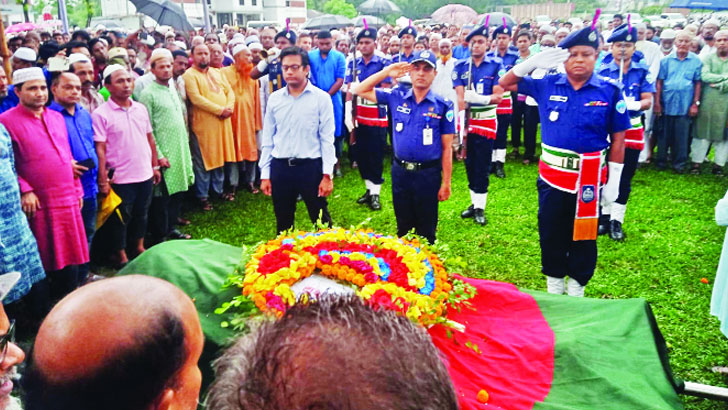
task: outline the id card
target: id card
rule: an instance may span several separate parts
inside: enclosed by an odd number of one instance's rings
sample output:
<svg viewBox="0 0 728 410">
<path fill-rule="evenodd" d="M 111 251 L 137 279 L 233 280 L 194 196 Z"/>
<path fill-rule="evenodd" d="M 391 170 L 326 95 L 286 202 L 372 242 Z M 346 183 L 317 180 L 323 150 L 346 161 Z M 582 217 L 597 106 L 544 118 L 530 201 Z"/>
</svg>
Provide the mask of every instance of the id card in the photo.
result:
<svg viewBox="0 0 728 410">
<path fill-rule="evenodd" d="M 431 128 L 424 128 L 423 131 L 423 145 L 427 146 L 428 145 L 432 145 L 433 143 L 433 129 Z"/>
<path fill-rule="evenodd" d="M 476 92 L 481 95 L 483 94 L 484 88 L 484 87 L 483 83 L 478 83 L 476 86 Z"/>
</svg>

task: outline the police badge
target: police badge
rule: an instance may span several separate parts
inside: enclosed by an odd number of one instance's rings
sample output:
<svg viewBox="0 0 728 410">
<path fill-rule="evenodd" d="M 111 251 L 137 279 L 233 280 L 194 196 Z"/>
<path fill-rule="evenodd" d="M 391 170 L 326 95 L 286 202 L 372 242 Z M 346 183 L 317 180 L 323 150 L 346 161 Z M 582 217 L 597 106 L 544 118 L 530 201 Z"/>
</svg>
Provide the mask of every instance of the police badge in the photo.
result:
<svg viewBox="0 0 728 410">
<path fill-rule="evenodd" d="M 397 132 L 401 132 L 403 129 L 403 123 L 399 122 L 398 122 L 395 127 L 395 129 Z"/>
<path fill-rule="evenodd" d="M 589 35 L 588 37 L 589 41 L 595 41 L 597 37 L 596 33 L 593 30 Z"/>
<path fill-rule="evenodd" d="M 589 203 L 595 199 L 595 189 L 594 185 L 585 185 L 582 187 L 581 198 L 584 203 Z"/>
<path fill-rule="evenodd" d="M 559 115 L 558 111 L 551 111 L 549 115 L 549 120 L 553 122 L 557 121 L 559 117 Z"/>
</svg>

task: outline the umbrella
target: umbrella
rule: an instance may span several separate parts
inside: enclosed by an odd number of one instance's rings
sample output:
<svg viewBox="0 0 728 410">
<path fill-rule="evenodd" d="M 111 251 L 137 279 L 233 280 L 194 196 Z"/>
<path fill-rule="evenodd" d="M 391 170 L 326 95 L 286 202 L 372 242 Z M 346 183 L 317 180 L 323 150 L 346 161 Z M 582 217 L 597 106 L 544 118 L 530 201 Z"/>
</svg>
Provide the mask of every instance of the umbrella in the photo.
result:
<svg viewBox="0 0 728 410">
<path fill-rule="evenodd" d="M 397 13 L 401 13 L 401 9 L 397 5 L 392 2 L 388 0 L 368 0 L 360 4 L 357 8 L 358 11 L 365 14 L 382 15 Z"/>
<path fill-rule="evenodd" d="M 38 27 L 36 24 L 28 22 L 24 22 L 26 23 L 19 23 L 11 25 L 4 31 L 7 33 L 16 33 L 26 31 L 30 31 L 35 29 Z"/>
<path fill-rule="evenodd" d="M 130 0 L 136 8 L 138 13 L 144 14 L 152 18 L 160 25 L 168 25 L 173 27 L 177 30 L 181 30 L 187 32 L 194 29 L 189 22 L 185 13 L 181 6 L 175 3 L 171 0 Z"/>
<path fill-rule="evenodd" d="M 703 9 L 720 10 L 728 10 L 728 0 L 676 0 L 669 6 L 672 8 Z"/>
<path fill-rule="evenodd" d="M 459 4 L 448 4 L 436 10 L 431 16 L 432 20 L 442 23 L 455 24 L 460 25 L 474 22 L 478 16 L 477 12 L 471 8 L 467 6 Z"/>
<path fill-rule="evenodd" d="M 354 25 L 353 24 L 352 21 L 344 16 L 338 15 L 324 14 L 324 15 L 313 18 L 309 20 L 301 26 L 301 29 L 312 30 L 325 30 L 335 28 L 340 28 Z"/>
<path fill-rule="evenodd" d="M 307 9 L 306 15 L 307 13 L 307 19 L 312 19 L 310 18 L 318 17 L 325 14 L 325 13 L 315 10 L 311 9 Z"/>
<path fill-rule="evenodd" d="M 478 24 L 481 25 L 485 23 L 486 16 L 490 15 L 489 26 L 499 26 L 503 24 L 503 18 L 507 19 L 506 20 L 506 24 L 510 27 L 517 25 L 516 21 L 509 15 L 504 13 L 498 12 L 490 13 L 484 14 L 479 16 L 478 20 Z"/>
<path fill-rule="evenodd" d="M 352 19 L 355 27 L 364 27 L 363 19 L 366 19 L 367 25 L 373 27 L 378 28 L 385 25 L 386 21 L 374 16 L 368 15 L 362 15 Z"/>
</svg>

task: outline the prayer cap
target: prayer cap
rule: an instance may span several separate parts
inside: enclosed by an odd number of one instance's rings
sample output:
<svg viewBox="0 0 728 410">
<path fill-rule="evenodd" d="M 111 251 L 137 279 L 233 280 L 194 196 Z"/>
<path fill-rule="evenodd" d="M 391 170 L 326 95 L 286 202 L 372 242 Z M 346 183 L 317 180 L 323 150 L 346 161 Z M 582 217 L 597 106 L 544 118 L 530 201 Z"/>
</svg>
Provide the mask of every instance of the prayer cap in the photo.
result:
<svg viewBox="0 0 728 410">
<path fill-rule="evenodd" d="M 29 62 L 34 62 L 37 60 L 37 56 L 36 52 L 32 49 L 27 47 L 19 47 L 13 55 L 13 58 Z"/>
<path fill-rule="evenodd" d="M 669 40 L 674 40 L 676 36 L 676 31 L 672 29 L 664 29 L 660 35 L 660 39 Z"/>
<path fill-rule="evenodd" d="M 261 43 L 257 42 L 254 42 L 249 45 L 249 49 L 252 51 L 255 50 L 262 51 L 263 49 L 263 47 Z"/>
<path fill-rule="evenodd" d="M 233 48 L 232 52 L 232 56 L 234 57 L 240 52 L 246 50 L 248 50 L 248 47 L 244 44 L 238 44 Z"/>
<path fill-rule="evenodd" d="M 719 27 L 721 26 L 720 22 L 716 19 L 715 18 L 711 18 L 704 23 L 703 22 L 703 26 L 708 25 L 716 25 L 714 26 Z"/>
<path fill-rule="evenodd" d="M 128 54 L 125 48 L 119 47 L 113 47 L 115 48 L 111 48 L 108 52 L 108 59 L 112 59 L 118 57 L 128 57 Z"/>
<path fill-rule="evenodd" d="M 31 80 L 41 80 L 45 81 L 45 77 L 43 71 L 40 67 L 31 67 L 17 70 L 13 73 L 13 85 L 23 84 L 24 83 Z"/>
<path fill-rule="evenodd" d="M 73 64 L 77 62 L 91 62 L 90 58 L 85 55 L 86 54 L 78 53 L 74 53 L 69 56 L 69 67 Z"/>
<path fill-rule="evenodd" d="M 474 29 L 470 32 L 466 38 L 466 41 L 470 42 L 472 38 L 476 36 L 483 36 L 487 38 L 488 36 L 488 28 L 484 25 L 479 25 Z"/>
<path fill-rule="evenodd" d="M 114 72 L 127 69 L 123 66 L 118 64 L 110 64 L 104 69 L 103 74 L 103 80 L 105 81 L 107 77 L 108 77 Z"/>
<path fill-rule="evenodd" d="M 251 35 L 251 36 L 246 37 L 244 41 L 246 45 L 250 46 L 253 43 L 260 43 L 259 37 L 255 35 Z"/>
<path fill-rule="evenodd" d="M 637 41 L 637 31 L 636 27 L 629 27 L 628 24 L 623 24 L 613 31 L 607 42 L 611 43 L 616 42 L 633 42 L 633 43 Z"/>
<path fill-rule="evenodd" d="M 174 44 L 179 48 L 185 50 L 187 50 L 187 45 L 182 41 L 174 41 L 173 44 Z"/>
<path fill-rule="evenodd" d="M 170 50 L 169 50 L 165 48 L 158 48 L 153 50 L 149 59 L 151 65 L 151 63 L 153 63 L 158 60 L 163 58 L 167 58 L 171 60 L 173 60 L 173 56 Z"/>
</svg>

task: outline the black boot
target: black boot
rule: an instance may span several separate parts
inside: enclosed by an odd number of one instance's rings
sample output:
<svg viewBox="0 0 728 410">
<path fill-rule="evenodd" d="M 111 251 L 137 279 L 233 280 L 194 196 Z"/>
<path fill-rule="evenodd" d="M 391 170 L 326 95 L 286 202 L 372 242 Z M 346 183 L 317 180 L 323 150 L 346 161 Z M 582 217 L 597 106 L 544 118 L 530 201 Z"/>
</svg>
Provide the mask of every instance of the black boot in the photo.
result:
<svg viewBox="0 0 728 410">
<path fill-rule="evenodd" d="M 616 220 L 611 220 L 610 223 L 610 238 L 613 240 L 622 242 L 625 238 L 625 236 L 622 227 L 622 223 Z"/>
<path fill-rule="evenodd" d="M 506 176 L 504 169 L 504 163 L 502 162 L 495 162 L 495 173 L 496 177 L 501 178 L 505 178 Z"/>
<path fill-rule="evenodd" d="M 604 235 L 609 233 L 610 231 L 610 215 L 602 215 L 599 217 L 598 228 L 598 235 Z"/>
<path fill-rule="evenodd" d="M 483 209 L 474 209 L 474 219 L 475 223 L 480 225 L 483 226 L 487 224 L 487 220 L 485 216 L 484 211 Z"/>
<path fill-rule="evenodd" d="M 380 198 L 379 200 L 379 195 L 371 195 L 369 199 L 369 205 L 371 209 L 376 211 L 381 209 Z"/>
<path fill-rule="evenodd" d="M 370 200 L 370 192 L 371 191 L 367 190 L 364 195 L 357 199 L 357 204 L 364 204 L 369 202 Z"/>
<path fill-rule="evenodd" d="M 471 218 L 475 215 L 475 211 L 473 205 L 470 205 L 466 210 L 461 213 L 461 218 Z"/>
</svg>

